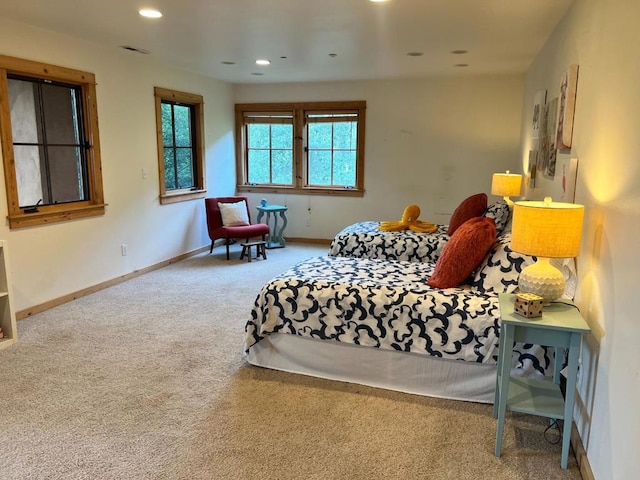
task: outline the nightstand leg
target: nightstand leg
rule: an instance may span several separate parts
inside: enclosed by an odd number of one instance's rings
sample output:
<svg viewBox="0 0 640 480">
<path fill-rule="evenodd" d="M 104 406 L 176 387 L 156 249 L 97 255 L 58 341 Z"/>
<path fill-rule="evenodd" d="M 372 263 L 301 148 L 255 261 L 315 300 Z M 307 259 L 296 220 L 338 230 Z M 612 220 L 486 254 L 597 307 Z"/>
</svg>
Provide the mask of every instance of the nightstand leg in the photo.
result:
<svg viewBox="0 0 640 480">
<path fill-rule="evenodd" d="M 579 351 L 580 349 L 581 335 L 574 332 L 571 336 L 568 360 L 566 389 L 565 400 L 564 421 L 562 437 L 562 446 L 561 467 L 566 470 L 568 466 L 568 458 L 572 425 L 578 364 Z"/>
<path fill-rule="evenodd" d="M 500 337 L 501 346 L 499 352 L 497 396 L 497 415 L 498 421 L 496 439 L 495 456 L 501 457 L 504 425 L 506 414 L 508 393 L 513 343 L 515 336 L 515 327 L 502 322 L 501 329 L 501 339 Z"/>
</svg>

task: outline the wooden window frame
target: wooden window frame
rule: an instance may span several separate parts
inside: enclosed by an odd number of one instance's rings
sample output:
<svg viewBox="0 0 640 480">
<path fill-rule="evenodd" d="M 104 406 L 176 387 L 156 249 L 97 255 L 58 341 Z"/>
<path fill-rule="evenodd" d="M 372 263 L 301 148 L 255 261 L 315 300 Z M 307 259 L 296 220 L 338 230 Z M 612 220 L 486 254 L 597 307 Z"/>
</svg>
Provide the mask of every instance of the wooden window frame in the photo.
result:
<svg viewBox="0 0 640 480">
<path fill-rule="evenodd" d="M 236 192 L 243 192 L 318 195 L 355 196 L 363 196 L 365 192 L 364 183 L 366 111 L 366 101 L 352 101 L 350 102 L 320 102 L 235 104 L 236 151 Z M 358 116 L 356 163 L 356 186 L 347 187 L 307 185 L 308 172 L 307 167 L 308 158 L 304 148 L 307 144 L 305 122 L 305 115 L 306 111 L 329 113 L 357 112 Z M 293 185 L 262 185 L 248 184 L 248 174 L 247 143 L 244 116 L 245 112 L 293 113 Z"/>
<path fill-rule="evenodd" d="M 98 123 L 95 74 L 8 56 L 0 55 L 0 134 L 7 199 L 9 227 L 15 229 L 103 215 L 105 211 Z M 83 126 L 89 147 L 86 152 L 87 158 L 87 181 L 89 192 L 89 200 L 58 204 L 38 206 L 36 211 L 26 212 L 30 208 L 19 207 L 18 186 L 16 174 L 10 108 L 8 94 L 8 74 L 12 74 L 70 84 L 80 87 L 83 107 Z"/>
<path fill-rule="evenodd" d="M 201 95 L 194 94 L 158 87 L 154 87 L 156 118 L 159 181 L 160 195 L 160 204 L 168 204 L 202 198 L 206 197 L 204 149 L 204 101 Z M 194 179 L 195 187 L 190 189 L 172 190 L 167 191 L 165 183 L 164 170 L 164 147 L 162 131 L 162 100 L 194 107 L 195 113 L 195 121 L 193 126 L 195 137 L 195 142 Z"/>
</svg>

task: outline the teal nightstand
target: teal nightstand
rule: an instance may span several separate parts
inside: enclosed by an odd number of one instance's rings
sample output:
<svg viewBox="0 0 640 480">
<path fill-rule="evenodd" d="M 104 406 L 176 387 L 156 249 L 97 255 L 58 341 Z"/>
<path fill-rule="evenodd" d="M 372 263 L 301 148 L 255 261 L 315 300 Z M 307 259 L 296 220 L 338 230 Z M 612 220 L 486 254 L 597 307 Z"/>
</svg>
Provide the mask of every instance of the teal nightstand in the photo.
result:
<svg viewBox="0 0 640 480">
<path fill-rule="evenodd" d="M 566 300 L 560 300 L 567 303 L 554 303 L 544 308 L 542 317 L 527 319 L 514 313 L 514 294 L 499 294 L 499 301 L 501 320 L 501 328 L 494 410 L 494 417 L 498 418 L 495 455 L 499 457 L 502 451 L 502 441 L 506 410 L 563 420 L 561 465 L 563 469 L 567 468 L 573 412 L 581 336 L 591 331 L 578 310 L 572 303 Z M 553 381 L 521 377 L 510 377 L 513 342 L 523 342 L 555 347 L 555 367 Z M 569 350 L 566 380 L 566 400 L 560 390 L 560 371 L 565 348 Z"/>
<path fill-rule="evenodd" d="M 259 212 L 257 218 L 258 223 L 260 224 L 265 213 L 267 215 L 265 223 L 270 226 L 270 233 L 267 239 L 266 248 L 281 248 L 285 246 L 285 241 L 283 233 L 287 225 L 287 221 L 286 212 L 289 207 L 277 205 L 267 205 L 263 206 L 256 206 Z M 278 213 L 282 221 L 280 228 L 278 228 Z M 271 224 L 271 218 L 273 218 L 273 227 Z"/>
</svg>

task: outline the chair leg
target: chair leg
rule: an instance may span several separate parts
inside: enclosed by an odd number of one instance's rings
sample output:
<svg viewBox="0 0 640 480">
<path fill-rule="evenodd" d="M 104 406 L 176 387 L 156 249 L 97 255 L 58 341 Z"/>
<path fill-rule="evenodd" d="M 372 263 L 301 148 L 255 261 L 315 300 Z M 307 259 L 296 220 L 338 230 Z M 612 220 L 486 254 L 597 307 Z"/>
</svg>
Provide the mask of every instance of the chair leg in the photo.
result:
<svg viewBox="0 0 640 480">
<path fill-rule="evenodd" d="M 226 242 L 226 259 L 228 260 L 230 259 L 229 254 L 229 240 L 227 237 Z"/>
<path fill-rule="evenodd" d="M 209 254 L 211 254 L 213 250 L 214 245 L 214 241 L 211 242 L 210 250 Z"/>
</svg>

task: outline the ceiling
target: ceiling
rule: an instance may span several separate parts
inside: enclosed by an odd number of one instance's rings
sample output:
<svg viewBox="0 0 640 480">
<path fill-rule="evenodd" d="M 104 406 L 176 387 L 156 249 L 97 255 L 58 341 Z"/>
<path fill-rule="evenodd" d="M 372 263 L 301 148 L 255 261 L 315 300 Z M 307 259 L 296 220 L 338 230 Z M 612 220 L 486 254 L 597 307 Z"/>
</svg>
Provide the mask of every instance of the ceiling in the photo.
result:
<svg viewBox="0 0 640 480">
<path fill-rule="evenodd" d="M 390 0 L 385 3 L 373 3 L 368 0 L 22 0 L 1 0 L 0 16 L 84 39 L 116 49 L 129 46 L 148 51 L 150 56 L 173 66 L 234 83 L 257 83 L 411 78 L 439 75 L 510 74 L 524 72 L 574 0 Z M 139 8 L 156 8 L 164 14 L 160 19 L 143 18 L 138 13 Z M 254 61 L 260 58 L 270 59 L 270 66 L 257 66 Z M 127 55 L 143 55 L 132 51 L 122 51 Z M 452 54 L 453 50 L 467 50 L 462 54 Z M 411 51 L 422 56 L 408 56 Z"/>
</svg>

